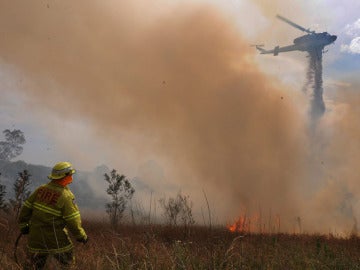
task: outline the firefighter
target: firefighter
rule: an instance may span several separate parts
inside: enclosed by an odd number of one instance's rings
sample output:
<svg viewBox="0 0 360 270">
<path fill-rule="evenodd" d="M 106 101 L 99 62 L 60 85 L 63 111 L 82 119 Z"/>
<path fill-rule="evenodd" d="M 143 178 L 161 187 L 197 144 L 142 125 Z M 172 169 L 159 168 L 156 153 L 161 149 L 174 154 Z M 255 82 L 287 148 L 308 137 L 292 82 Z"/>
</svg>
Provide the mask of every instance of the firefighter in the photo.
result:
<svg viewBox="0 0 360 270">
<path fill-rule="evenodd" d="M 47 177 L 52 181 L 37 188 L 23 204 L 18 220 L 21 233 L 28 234 L 28 261 L 25 269 L 43 269 L 49 255 L 53 255 L 65 270 L 73 267 L 75 263 L 75 258 L 73 252 L 73 245 L 68 234 L 68 229 L 76 240 L 85 244 L 89 240 L 81 224 L 81 219 L 79 210 L 74 201 L 74 196 L 67 185 L 72 182 L 75 171 L 70 162 L 59 162 L 53 168 L 51 174 Z"/>
</svg>

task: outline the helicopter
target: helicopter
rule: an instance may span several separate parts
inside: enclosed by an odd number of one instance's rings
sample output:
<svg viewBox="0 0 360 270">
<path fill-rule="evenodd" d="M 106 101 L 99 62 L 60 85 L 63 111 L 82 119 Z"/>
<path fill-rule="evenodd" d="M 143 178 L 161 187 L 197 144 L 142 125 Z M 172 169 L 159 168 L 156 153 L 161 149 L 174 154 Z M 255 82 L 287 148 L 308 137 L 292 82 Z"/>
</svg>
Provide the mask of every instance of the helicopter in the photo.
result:
<svg viewBox="0 0 360 270">
<path fill-rule="evenodd" d="M 337 39 L 337 35 L 331 35 L 327 32 L 317 33 L 301 26 L 293 22 L 286 18 L 279 15 L 276 15 L 277 18 L 302 31 L 308 33 L 300 37 L 294 39 L 293 45 L 285 46 L 283 47 L 277 46 L 272 50 L 267 50 L 263 48 L 264 44 L 258 45 L 254 45 L 259 52 L 260 50 L 260 54 L 272 54 L 276 57 L 280 52 L 299 51 L 306 51 L 310 53 L 314 53 L 318 54 L 320 53 L 324 53 L 324 47 L 328 45 L 333 43 Z"/>
</svg>

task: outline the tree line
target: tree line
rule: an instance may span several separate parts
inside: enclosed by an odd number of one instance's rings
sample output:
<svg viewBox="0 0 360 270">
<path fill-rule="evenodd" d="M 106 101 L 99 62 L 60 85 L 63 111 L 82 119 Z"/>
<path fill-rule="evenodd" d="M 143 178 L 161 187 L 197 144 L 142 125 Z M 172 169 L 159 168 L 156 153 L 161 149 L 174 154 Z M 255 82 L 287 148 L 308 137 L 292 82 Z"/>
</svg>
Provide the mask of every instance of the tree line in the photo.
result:
<svg viewBox="0 0 360 270">
<path fill-rule="evenodd" d="M 128 209 L 135 192 L 135 189 L 128 178 L 124 175 L 117 172 L 114 168 L 109 174 L 104 173 L 104 180 L 107 184 L 106 192 L 109 196 L 109 200 L 105 205 L 105 209 L 112 227 L 116 229 L 119 224 L 123 221 L 125 211 Z M 174 226 L 182 225 L 187 226 L 195 224 L 192 211 L 193 204 L 189 197 L 179 192 L 175 197 L 163 198 L 159 200 L 160 206 L 163 211 L 163 216 L 167 224 Z M 17 218 L 22 205 L 30 194 L 29 188 L 31 179 L 31 175 L 26 169 L 18 173 L 13 185 L 14 197 L 6 201 L 6 186 L 1 183 L 1 171 L 0 174 L 0 210 L 7 213 L 11 212 Z M 3 133 L 5 137 L 5 141 L 0 141 L 0 160 L 9 161 L 22 153 L 23 149 L 22 145 L 25 144 L 26 140 L 23 132 L 17 129 L 13 130 L 5 129 Z"/>
<path fill-rule="evenodd" d="M 108 216 L 110 224 L 116 229 L 119 224 L 123 220 L 126 209 L 127 210 L 135 192 L 135 190 L 130 181 L 125 175 L 119 174 L 114 168 L 109 174 L 105 173 L 104 176 L 104 180 L 107 184 L 107 189 L 106 191 L 110 199 L 105 205 L 105 209 Z M 167 224 L 174 226 L 182 225 L 187 226 L 193 225 L 195 223 L 192 211 L 193 204 L 189 197 L 179 192 L 175 197 L 163 198 L 159 200 L 160 206 L 163 211 L 163 216 Z M 2 184 L 1 173 L 0 174 L 0 210 L 7 213 L 11 212 L 17 218 L 22 205 L 29 196 L 31 192 L 29 189 L 31 182 L 31 175 L 28 170 L 24 170 L 19 172 L 13 184 L 14 196 L 6 201 L 6 186 Z"/>
</svg>

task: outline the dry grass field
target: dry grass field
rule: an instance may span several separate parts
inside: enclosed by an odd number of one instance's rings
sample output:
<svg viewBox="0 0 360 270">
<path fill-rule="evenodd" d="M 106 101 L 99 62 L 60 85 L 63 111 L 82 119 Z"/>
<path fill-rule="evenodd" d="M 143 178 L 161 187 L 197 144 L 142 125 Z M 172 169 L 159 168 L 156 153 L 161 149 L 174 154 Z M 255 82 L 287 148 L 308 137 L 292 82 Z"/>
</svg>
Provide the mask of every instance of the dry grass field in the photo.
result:
<svg viewBox="0 0 360 270">
<path fill-rule="evenodd" d="M 213 228 L 194 226 L 190 228 L 174 227 L 159 225 L 122 225 L 115 231 L 111 229 L 108 223 L 84 220 L 84 227 L 87 231 L 90 240 L 86 245 L 75 243 L 76 269 L 92 269 L 96 270 L 121 269 L 345 269 L 360 269 L 360 237 L 338 238 L 328 235 L 288 234 L 251 234 L 233 233 L 224 227 Z M 6 270 L 22 268 L 14 262 L 14 244 L 19 231 L 9 216 L 1 216 L 0 221 L 0 268 Z M 20 241 L 17 250 L 17 256 L 20 264 L 25 260 L 26 235 Z M 45 269 L 60 269 L 54 260 L 49 260 Z"/>
</svg>

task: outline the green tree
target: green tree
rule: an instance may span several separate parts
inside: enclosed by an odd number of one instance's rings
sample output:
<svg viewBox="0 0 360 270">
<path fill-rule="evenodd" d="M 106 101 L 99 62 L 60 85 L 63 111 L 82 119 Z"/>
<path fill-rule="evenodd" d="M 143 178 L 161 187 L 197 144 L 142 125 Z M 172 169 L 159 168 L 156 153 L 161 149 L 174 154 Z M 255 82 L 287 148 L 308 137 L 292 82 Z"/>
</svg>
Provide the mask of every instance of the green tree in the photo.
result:
<svg viewBox="0 0 360 270">
<path fill-rule="evenodd" d="M 113 169 L 110 174 L 104 174 L 105 180 L 108 183 L 107 194 L 111 196 L 111 202 L 106 204 L 106 211 L 109 216 L 111 225 L 116 228 L 119 222 L 122 218 L 128 202 L 131 200 L 135 191 L 128 179 L 123 175 L 119 175 L 115 169 Z"/>
<path fill-rule="evenodd" d="M 25 200 L 30 196 L 29 186 L 30 184 L 30 178 L 31 176 L 26 169 L 22 172 L 18 172 L 18 177 L 13 186 L 14 192 L 15 192 L 14 199 L 10 199 L 10 203 L 15 214 L 16 219 L 17 218 L 19 214 L 20 209 Z"/>
<path fill-rule="evenodd" d="M 192 208 L 193 204 L 189 197 L 190 196 L 182 195 L 180 191 L 175 198 L 171 198 L 167 199 L 163 198 L 159 200 L 160 204 L 164 211 L 163 215 L 170 225 L 175 225 L 173 226 L 179 225 L 179 220 L 183 226 L 187 226 L 195 224 L 195 220 L 194 220 L 192 212 Z"/>
<path fill-rule="evenodd" d="M 0 160 L 4 160 L 8 161 L 18 156 L 22 153 L 23 149 L 22 145 L 26 143 L 25 137 L 22 131 L 17 129 L 11 130 L 7 129 L 3 131 L 3 133 L 5 137 L 5 141 L 0 141 Z"/>
</svg>

